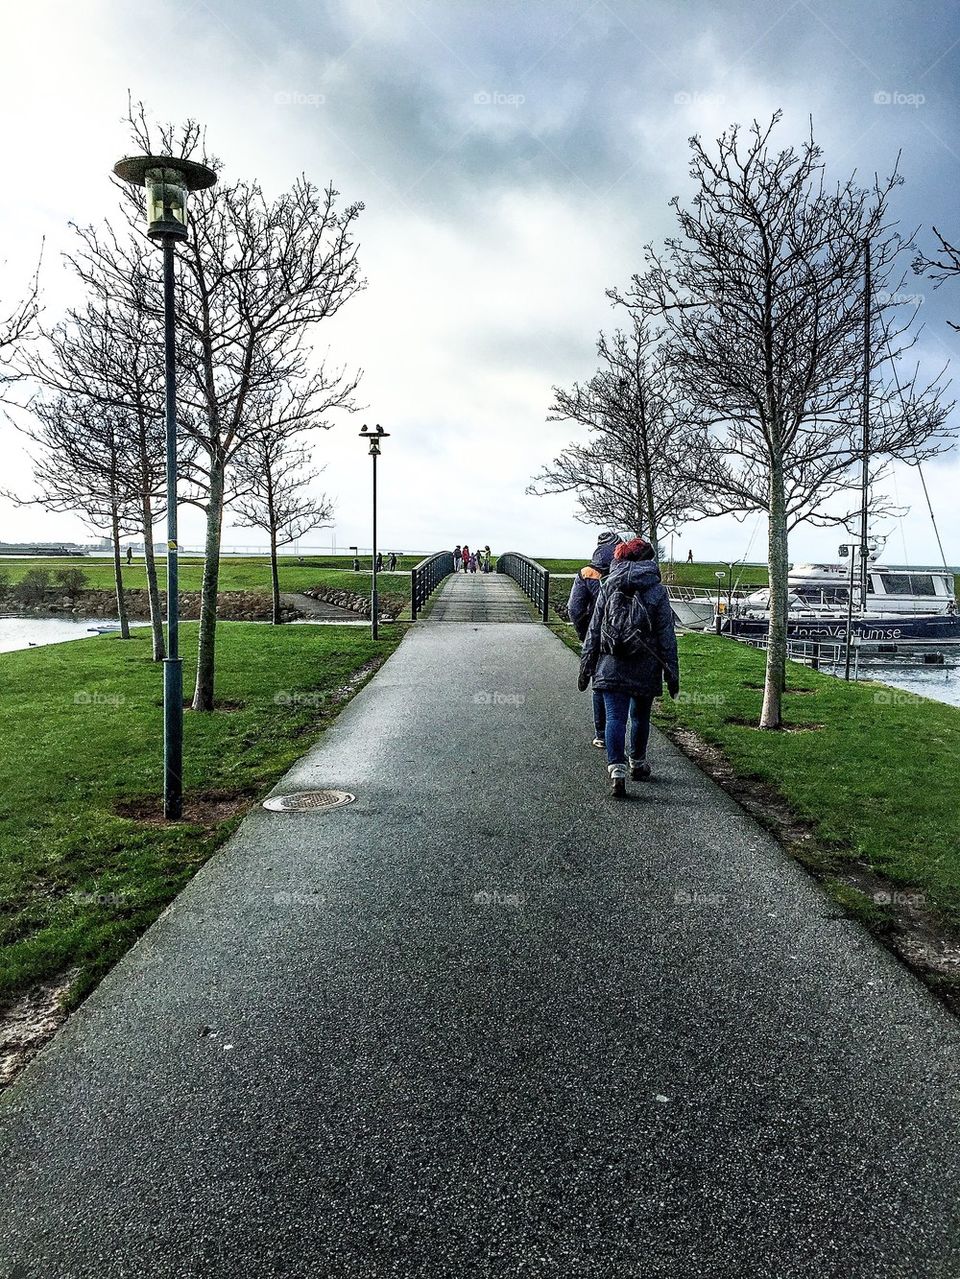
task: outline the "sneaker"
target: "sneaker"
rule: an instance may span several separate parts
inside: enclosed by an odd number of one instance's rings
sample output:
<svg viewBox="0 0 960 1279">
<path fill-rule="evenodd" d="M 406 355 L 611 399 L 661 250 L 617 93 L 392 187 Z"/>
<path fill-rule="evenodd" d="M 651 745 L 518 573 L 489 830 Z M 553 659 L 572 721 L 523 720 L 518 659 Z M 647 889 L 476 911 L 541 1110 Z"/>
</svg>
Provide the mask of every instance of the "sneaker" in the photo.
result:
<svg viewBox="0 0 960 1279">
<path fill-rule="evenodd" d="M 626 797 L 625 779 L 626 769 L 624 764 L 612 764 L 608 766 L 608 772 L 611 782 L 611 793 L 614 798 L 620 799 Z"/>
<path fill-rule="evenodd" d="M 651 776 L 651 766 L 644 760 L 636 760 L 631 758 L 629 762 L 631 780 L 637 781 L 646 780 Z"/>
<path fill-rule="evenodd" d="M 599 749 L 605 749 L 605 742 L 603 738 L 598 736 L 593 739 L 592 744 L 595 747 Z"/>
</svg>

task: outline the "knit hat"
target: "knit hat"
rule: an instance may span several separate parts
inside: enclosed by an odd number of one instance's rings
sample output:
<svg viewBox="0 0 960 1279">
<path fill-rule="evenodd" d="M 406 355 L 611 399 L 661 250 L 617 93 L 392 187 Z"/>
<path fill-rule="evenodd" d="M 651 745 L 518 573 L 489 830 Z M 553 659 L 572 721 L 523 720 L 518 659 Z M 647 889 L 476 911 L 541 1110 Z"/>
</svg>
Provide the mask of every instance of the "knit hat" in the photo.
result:
<svg viewBox="0 0 960 1279">
<path fill-rule="evenodd" d="M 615 531 L 605 531 L 599 535 L 597 542 L 597 546 L 615 545 L 621 542 L 620 536 Z"/>
<path fill-rule="evenodd" d="M 619 542 L 614 553 L 614 558 L 619 561 L 636 561 L 651 560 L 655 558 L 655 552 L 652 544 L 639 537 L 626 542 Z"/>
</svg>

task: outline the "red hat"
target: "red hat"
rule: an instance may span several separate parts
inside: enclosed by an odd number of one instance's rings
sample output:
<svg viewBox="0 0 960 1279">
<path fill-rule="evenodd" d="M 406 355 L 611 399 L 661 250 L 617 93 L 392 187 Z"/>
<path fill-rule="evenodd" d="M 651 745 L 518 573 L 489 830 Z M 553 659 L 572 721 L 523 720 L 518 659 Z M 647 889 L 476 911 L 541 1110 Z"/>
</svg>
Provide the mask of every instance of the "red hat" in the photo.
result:
<svg viewBox="0 0 960 1279">
<path fill-rule="evenodd" d="M 656 558 L 653 546 L 642 538 L 637 538 L 620 543 L 616 546 L 613 557 L 617 560 L 637 561 L 650 560 Z"/>
</svg>

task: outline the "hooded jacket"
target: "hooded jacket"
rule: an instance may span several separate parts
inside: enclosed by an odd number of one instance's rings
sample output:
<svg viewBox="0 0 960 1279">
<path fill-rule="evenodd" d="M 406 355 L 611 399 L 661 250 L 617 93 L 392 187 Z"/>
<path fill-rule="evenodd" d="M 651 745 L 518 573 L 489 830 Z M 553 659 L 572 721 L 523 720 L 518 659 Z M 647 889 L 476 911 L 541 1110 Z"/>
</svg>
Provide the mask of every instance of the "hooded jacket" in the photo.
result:
<svg viewBox="0 0 960 1279">
<path fill-rule="evenodd" d="M 592 678 L 595 691 L 621 691 L 636 696 L 654 697 L 663 694 L 663 678 L 674 696 L 679 689 L 679 667 L 673 615 L 666 589 L 662 584 L 658 563 L 651 561 L 615 561 L 598 595 L 583 647 L 580 673 Z M 646 639 L 646 645 L 637 656 L 619 656 L 601 652 L 600 635 L 607 594 L 615 586 L 628 592 L 640 590 L 651 624 L 651 633 Z"/>
<path fill-rule="evenodd" d="M 574 580 L 568 603 L 568 616 L 576 631 L 581 642 L 585 639 L 599 592 L 601 583 L 609 570 L 614 556 L 616 543 L 606 543 L 597 546 L 592 557 L 591 564 L 581 569 Z"/>
</svg>

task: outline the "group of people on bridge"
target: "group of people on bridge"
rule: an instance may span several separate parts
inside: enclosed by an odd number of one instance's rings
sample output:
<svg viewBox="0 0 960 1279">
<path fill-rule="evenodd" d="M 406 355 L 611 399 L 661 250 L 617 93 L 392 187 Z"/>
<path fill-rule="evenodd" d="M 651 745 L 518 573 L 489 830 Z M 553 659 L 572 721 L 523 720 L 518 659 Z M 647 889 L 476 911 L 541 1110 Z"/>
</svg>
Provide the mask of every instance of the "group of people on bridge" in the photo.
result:
<svg viewBox="0 0 960 1279">
<path fill-rule="evenodd" d="M 679 665 L 673 613 L 655 556 L 655 548 L 642 537 L 624 540 L 612 530 L 601 534 L 589 565 L 582 568 L 575 577 L 568 604 L 568 615 L 582 643 L 578 688 L 582 691 L 593 685 L 594 747 L 605 749 L 612 796 L 625 798 L 627 772 L 633 781 L 644 781 L 652 775 L 647 753 L 653 699 L 662 695 L 664 680 L 672 699 L 679 693 Z"/>
<path fill-rule="evenodd" d="M 473 573 L 480 572 L 489 574 L 492 570 L 491 553 L 490 546 L 486 545 L 483 549 L 472 552 L 467 544 L 457 544 L 453 552 L 454 572 L 460 571 Z"/>
</svg>

